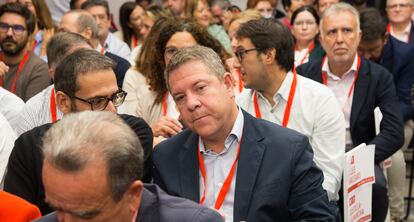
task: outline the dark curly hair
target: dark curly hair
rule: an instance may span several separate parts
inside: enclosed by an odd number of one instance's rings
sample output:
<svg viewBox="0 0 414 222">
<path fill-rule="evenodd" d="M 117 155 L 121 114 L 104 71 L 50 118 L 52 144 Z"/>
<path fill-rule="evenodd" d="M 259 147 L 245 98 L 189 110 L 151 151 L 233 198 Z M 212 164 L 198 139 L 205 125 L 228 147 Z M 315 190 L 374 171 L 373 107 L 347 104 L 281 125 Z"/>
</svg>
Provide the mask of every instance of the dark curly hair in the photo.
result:
<svg viewBox="0 0 414 222">
<path fill-rule="evenodd" d="M 161 103 L 163 96 L 167 91 L 167 86 L 164 77 L 164 71 L 166 67 L 164 59 L 164 55 L 166 44 L 175 33 L 185 31 L 191 34 L 199 45 L 208 47 L 212 49 L 221 57 L 223 64 L 225 64 L 225 60 L 230 57 L 218 40 L 217 40 L 208 33 L 207 30 L 191 20 L 178 18 L 171 18 L 165 21 L 160 30 L 158 30 L 159 35 L 157 40 L 154 41 L 153 53 L 150 53 L 146 59 L 149 64 L 150 68 L 147 73 L 143 73 L 146 78 L 151 90 L 157 92 L 155 103 Z"/>
</svg>

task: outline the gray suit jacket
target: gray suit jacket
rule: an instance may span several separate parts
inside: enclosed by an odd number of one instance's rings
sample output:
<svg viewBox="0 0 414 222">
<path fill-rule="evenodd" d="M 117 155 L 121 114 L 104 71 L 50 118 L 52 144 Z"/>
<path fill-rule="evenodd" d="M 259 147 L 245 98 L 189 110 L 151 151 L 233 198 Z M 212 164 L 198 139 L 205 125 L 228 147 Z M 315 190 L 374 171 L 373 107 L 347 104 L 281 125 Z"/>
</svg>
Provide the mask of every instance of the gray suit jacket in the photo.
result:
<svg viewBox="0 0 414 222">
<path fill-rule="evenodd" d="M 182 198 L 171 196 L 162 191 L 157 185 L 149 184 L 145 184 L 143 191 L 141 204 L 136 222 L 208 222 L 224 222 L 224 219 L 215 211 L 200 205 L 192 201 Z M 34 221 L 37 222 L 58 222 L 56 212 L 54 212 Z"/>
</svg>

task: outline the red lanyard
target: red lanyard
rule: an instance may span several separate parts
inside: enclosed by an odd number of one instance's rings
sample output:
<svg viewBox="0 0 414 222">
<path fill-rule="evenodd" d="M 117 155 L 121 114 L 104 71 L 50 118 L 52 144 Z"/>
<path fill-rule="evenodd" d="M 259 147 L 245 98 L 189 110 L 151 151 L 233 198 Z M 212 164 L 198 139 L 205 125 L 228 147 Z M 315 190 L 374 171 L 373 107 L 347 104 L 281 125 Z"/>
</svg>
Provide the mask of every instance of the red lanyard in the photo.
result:
<svg viewBox="0 0 414 222">
<path fill-rule="evenodd" d="M 296 69 L 293 69 L 293 80 L 291 85 L 288 99 L 284 114 L 282 126 L 285 127 L 287 127 L 290 115 L 290 113 L 294 97 L 297 83 L 297 78 Z M 254 106 L 256 117 L 257 118 L 262 118 L 261 115 L 260 108 L 258 102 L 258 98 L 256 90 L 254 93 Z"/>
<path fill-rule="evenodd" d="M 311 44 L 310 44 L 308 49 L 306 53 L 302 59 L 301 60 L 300 65 L 304 63 L 304 61 L 308 56 L 315 46 L 315 42 L 313 41 L 312 40 Z"/>
<path fill-rule="evenodd" d="M 34 52 L 35 49 L 37 45 L 37 41 L 35 40 L 33 40 L 32 51 Z"/>
<path fill-rule="evenodd" d="M 239 88 L 239 92 L 241 93 L 243 89 L 243 84 L 242 75 L 240 69 L 241 68 L 237 68 L 235 69 L 239 79 L 238 78 Z"/>
<path fill-rule="evenodd" d="M 135 35 L 132 35 L 132 45 L 134 49 L 137 45 L 137 39 Z"/>
<path fill-rule="evenodd" d="M 26 53 L 23 59 L 20 63 L 18 67 L 17 71 L 15 75 L 15 77 L 13 81 L 13 83 L 11 87 L 11 90 L 9 90 L 13 93 L 15 93 L 15 92 L 17 81 L 18 78 L 20 73 L 25 65 L 27 61 L 29 56 L 29 52 L 26 52 Z M 0 86 L 3 86 L 3 79 L 0 79 Z"/>
<path fill-rule="evenodd" d="M 356 56 L 358 56 L 357 69 L 354 75 L 354 79 L 348 92 L 348 98 L 350 97 L 353 91 L 358 75 L 361 63 L 361 59 L 359 55 Z M 322 71 L 322 83 L 325 85 L 327 85 L 327 73 Z M 325 56 L 322 61 L 322 67 L 323 67 L 326 60 L 326 56 Z"/>
<path fill-rule="evenodd" d="M 229 173 L 226 178 L 221 188 L 216 201 L 215 204 L 214 209 L 218 210 L 220 209 L 229 190 L 231 186 L 232 179 L 233 179 L 236 166 L 239 156 L 240 152 L 241 140 L 240 141 L 236 156 L 234 163 L 233 163 Z M 202 155 L 200 151 L 200 145 L 198 148 L 198 154 L 199 166 L 203 180 L 204 190 L 203 189 L 203 194 L 200 200 L 200 205 L 202 205 L 205 199 L 206 193 L 206 172 L 204 162 Z"/>
<path fill-rule="evenodd" d="M 53 86 L 51 90 L 50 103 L 51 119 L 52 123 L 56 121 L 57 119 L 56 103 L 55 100 L 55 92 Z"/>
<path fill-rule="evenodd" d="M 163 108 L 162 112 L 163 110 L 163 116 L 167 116 L 167 92 L 166 92 L 163 97 L 163 103 L 162 110 Z"/>
</svg>

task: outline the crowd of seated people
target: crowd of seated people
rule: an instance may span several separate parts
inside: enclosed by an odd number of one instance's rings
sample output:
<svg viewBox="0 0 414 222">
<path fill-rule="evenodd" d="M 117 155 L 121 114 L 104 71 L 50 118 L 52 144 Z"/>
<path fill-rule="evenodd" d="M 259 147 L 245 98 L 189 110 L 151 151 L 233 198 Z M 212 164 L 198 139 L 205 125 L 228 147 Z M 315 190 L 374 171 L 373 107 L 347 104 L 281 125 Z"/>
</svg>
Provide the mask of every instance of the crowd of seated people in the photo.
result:
<svg viewBox="0 0 414 222">
<path fill-rule="evenodd" d="M 362 143 L 375 145 L 374 164 L 375 181 L 372 186 L 372 222 L 400 222 L 405 218 L 404 199 L 406 167 L 404 152 L 412 146 L 414 127 L 413 89 L 414 85 L 414 0 L 387 0 L 383 2 L 368 0 L 250 0 L 244 5 L 232 0 L 153 0 L 122 1 L 118 4 L 108 0 L 6 0 L 0 7 L 0 221 L 227 221 L 344 221 L 343 180 L 345 153 Z"/>
</svg>

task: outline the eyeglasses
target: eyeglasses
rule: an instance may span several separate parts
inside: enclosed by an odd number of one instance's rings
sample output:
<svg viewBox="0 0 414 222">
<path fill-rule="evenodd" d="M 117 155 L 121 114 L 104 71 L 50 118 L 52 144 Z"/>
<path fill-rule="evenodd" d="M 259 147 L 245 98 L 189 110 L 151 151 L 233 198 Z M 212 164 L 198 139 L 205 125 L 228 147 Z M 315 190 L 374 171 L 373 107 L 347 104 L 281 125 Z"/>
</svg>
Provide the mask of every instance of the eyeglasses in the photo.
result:
<svg viewBox="0 0 414 222">
<path fill-rule="evenodd" d="M 21 34 L 27 29 L 24 26 L 20 25 L 11 25 L 4 23 L 0 23 L 0 32 L 5 33 L 7 33 L 10 28 L 12 29 L 13 33 L 19 35 L 17 34 Z"/>
<path fill-rule="evenodd" d="M 251 52 L 249 51 L 262 50 L 258 48 L 252 48 L 250 49 L 238 49 L 235 53 L 235 54 L 239 61 L 241 61 L 246 53 Z"/>
<path fill-rule="evenodd" d="M 303 26 L 305 24 L 308 26 L 316 25 L 316 22 L 312 20 L 305 20 L 301 21 L 296 21 L 294 22 L 294 26 Z"/>
<path fill-rule="evenodd" d="M 397 9 L 398 7 L 402 9 L 407 8 L 412 6 L 413 5 L 406 3 L 408 4 L 398 4 L 388 5 L 387 8 L 393 10 Z"/>
<path fill-rule="evenodd" d="M 113 94 L 108 98 L 109 97 L 97 97 L 89 99 L 86 100 L 75 96 L 69 96 L 72 98 L 77 99 L 83 102 L 90 104 L 91 108 L 91 110 L 97 111 L 101 111 L 105 109 L 109 103 L 110 100 L 116 108 L 117 107 L 121 105 L 122 105 L 125 100 L 127 93 L 121 89 L 118 90 L 118 91 Z"/>
</svg>

